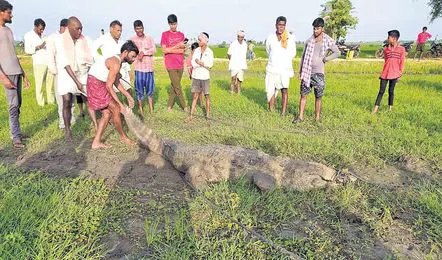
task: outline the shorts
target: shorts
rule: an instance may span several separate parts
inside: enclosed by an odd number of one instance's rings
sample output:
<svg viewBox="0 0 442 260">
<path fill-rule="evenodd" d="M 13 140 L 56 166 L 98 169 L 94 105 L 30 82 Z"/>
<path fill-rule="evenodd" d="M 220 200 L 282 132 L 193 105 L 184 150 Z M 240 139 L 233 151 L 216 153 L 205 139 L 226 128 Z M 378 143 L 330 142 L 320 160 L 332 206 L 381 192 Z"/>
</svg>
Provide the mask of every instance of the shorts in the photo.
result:
<svg viewBox="0 0 442 260">
<path fill-rule="evenodd" d="M 203 92 L 205 96 L 206 95 L 209 95 L 210 91 L 210 79 L 208 80 L 206 80 L 192 79 L 192 87 L 191 92 L 194 93 L 198 93 Z"/>
<path fill-rule="evenodd" d="M 311 81 L 309 86 L 305 86 L 304 84 L 301 84 L 300 91 L 301 96 L 305 96 L 309 95 L 312 91 L 312 89 L 314 89 L 314 93 L 316 98 L 320 98 L 324 95 L 325 87 L 325 78 L 324 74 L 320 73 L 316 73 L 311 75 Z"/>
<path fill-rule="evenodd" d="M 135 71 L 135 87 L 136 95 L 138 100 L 143 100 L 144 96 L 152 97 L 154 92 L 155 86 L 154 77 L 154 73 L 152 72 L 145 72 Z"/>
<path fill-rule="evenodd" d="M 422 44 L 417 44 L 416 52 L 423 52 L 424 51 L 425 43 L 420 43 Z"/>
</svg>

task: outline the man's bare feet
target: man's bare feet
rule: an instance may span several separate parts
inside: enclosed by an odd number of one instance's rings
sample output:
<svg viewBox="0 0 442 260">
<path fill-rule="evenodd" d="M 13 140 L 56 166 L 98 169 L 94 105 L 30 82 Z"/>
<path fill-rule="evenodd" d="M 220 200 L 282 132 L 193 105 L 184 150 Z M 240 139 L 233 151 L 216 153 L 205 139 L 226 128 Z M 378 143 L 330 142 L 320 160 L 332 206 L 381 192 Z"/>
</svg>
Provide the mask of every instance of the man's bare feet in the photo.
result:
<svg viewBox="0 0 442 260">
<path fill-rule="evenodd" d="M 65 128 L 65 130 L 64 137 L 65 141 L 72 141 L 73 139 L 71 130 L 67 128 Z"/>
<path fill-rule="evenodd" d="M 167 107 L 167 112 L 171 112 L 172 108 L 173 107 Z"/>
<path fill-rule="evenodd" d="M 189 108 L 187 107 L 186 107 L 182 110 L 187 113 L 188 111 L 189 113 Z"/>
<path fill-rule="evenodd" d="M 121 141 L 126 144 L 130 146 L 133 146 L 137 143 L 131 140 L 127 137 L 123 137 L 122 139 L 121 137 Z"/>
<path fill-rule="evenodd" d="M 112 145 L 105 144 L 100 142 L 99 143 L 95 143 L 93 142 L 91 147 L 93 150 L 102 149 L 107 149 L 112 147 Z"/>
<path fill-rule="evenodd" d="M 185 119 L 185 123 L 187 123 L 193 120 L 193 116 L 190 116 Z"/>
</svg>

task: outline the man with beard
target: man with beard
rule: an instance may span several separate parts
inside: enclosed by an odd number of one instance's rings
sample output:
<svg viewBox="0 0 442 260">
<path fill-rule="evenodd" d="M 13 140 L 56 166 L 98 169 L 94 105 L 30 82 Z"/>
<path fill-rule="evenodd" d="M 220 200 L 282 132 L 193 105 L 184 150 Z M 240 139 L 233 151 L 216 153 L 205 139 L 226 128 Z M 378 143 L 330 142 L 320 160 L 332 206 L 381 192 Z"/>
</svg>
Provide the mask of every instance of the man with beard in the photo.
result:
<svg viewBox="0 0 442 260">
<path fill-rule="evenodd" d="M 23 148 L 21 128 L 20 127 L 20 110 L 22 98 L 21 93 L 22 78 L 24 79 L 25 89 L 30 87 L 30 83 L 23 70 L 16 55 L 14 39 L 13 38 L 13 34 L 10 28 L 5 25 L 12 22 L 12 11 L 13 7 L 8 1 L 0 0 L 0 81 L 4 87 L 8 104 L 9 118 L 9 122 L 12 142 L 15 148 Z"/>
<path fill-rule="evenodd" d="M 90 69 L 87 82 L 88 96 L 88 106 L 95 111 L 100 110 L 103 116 L 102 117 L 98 124 L 98 128 L 92 143 L 92 149 L 108 148 L 112 146 L 101 143 L 101 138 L 111 117 L 114 125 L 121 138 L 121 141 L 128 145 L 132 145 L 135 143 L 127 137 L 123 130 L 121 119 L 120 112 L 126 109 L 125 107 L 118 97 L 112 86 L 116 85 L 119 91 L 127 98 L 131 110 L 134 106 L 134 100 L 128 91 L 124 89 L 120 81 L 121 77 L 120 70 L 123 64 L 123 63 L 132 64 L 139 54 L 139 50 L 133 41 L 127 41 L 121 48 L 121 53 L 101 61 L 96 62 Z"/>
</svg>

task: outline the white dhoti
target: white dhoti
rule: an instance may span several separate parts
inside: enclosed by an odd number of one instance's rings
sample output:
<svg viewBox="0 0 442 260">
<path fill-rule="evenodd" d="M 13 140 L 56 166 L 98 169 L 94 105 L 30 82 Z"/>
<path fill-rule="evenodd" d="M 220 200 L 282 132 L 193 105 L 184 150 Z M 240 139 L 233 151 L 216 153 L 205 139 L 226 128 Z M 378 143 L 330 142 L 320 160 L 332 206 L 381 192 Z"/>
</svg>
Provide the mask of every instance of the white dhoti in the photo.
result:
<svg viewBox="0 0 442 260">
<path fill-rule="evenodd" d="M 231 70 L 231 77 L 235 77 L 241 82 L 245 81 L 244 80 L 244 70 Z"/>
<path fill-rule="evenodd" d="M 267 97 L 267 101 L 271 101 L 270 100 L 273 96 L 276 97 L 278 92 L 278 90 L 284 89 L 288 89 L 289 88 L 290 80 L 290 76 L 286 76 L 282 74 L 279 74 L 268 72 L 267 71 L 265 81 Z"/>
<path fill-rule="evenodd" d="M 62 96 L 70 93 L 75 95 L 81 93 L 74 81 L 69 75 L 65 69 L 63 68 L 59 68 L 58 71 L 56 78 L 56 95 L 58 95 Z"/>
</svg>

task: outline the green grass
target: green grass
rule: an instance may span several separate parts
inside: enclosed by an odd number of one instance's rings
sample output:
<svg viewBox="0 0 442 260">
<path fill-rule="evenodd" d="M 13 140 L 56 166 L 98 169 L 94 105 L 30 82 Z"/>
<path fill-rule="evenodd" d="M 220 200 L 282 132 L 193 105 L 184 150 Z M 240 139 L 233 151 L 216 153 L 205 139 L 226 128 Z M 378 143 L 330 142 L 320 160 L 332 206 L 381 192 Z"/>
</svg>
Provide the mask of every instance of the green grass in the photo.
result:
<svg viewBox="0 0 442 260">
<path fill-rule="evenodd" d="M 147 218 L 145 226 L 147 244 L 153 251 L 153 255 L 159 259 L 196 259 L 204 258 L 237 259 L 241 258 L 260 259 L 283 259 L 287 256 L 264 243 L 246 235 L 236 222 L 244 223 L 249 229 L 253 229 L 290 251 L 306 259 L 356 259 L 369 255 L 375 258 L 385 258 L 399 256 L 390 248 L 375 248 L 381 238 L 389 239 L 401 227 L 404 236 L 414 236 L 427 251 L 428 257 L 433 257 L 442 244 L 442 220 L 441 215 L 442 185 L 433 183 L 418 182 L 407 190 L 389 189 L 367 184 L 350 184 L 336 189 L 301 192 L 278 190 L 262 194 L 244 180 L 233 182 L 226 182 L 214 185 L 204 191 L 204 195 L 228 212 L 235 221 L 224 217 L 219 212 L 208 206 L 201 195 L 194 196 L 186 207 L 166 212 Z"/>
<path fill-rule="evenodd" d="M 380 241 L 399 236 L 411 237 L 428 257 L 437 255 L 440 251 L 442 238 L 442 189 L 440 175 L 442 171 L 442 70 L 440 61 L 407 62 L 404 76 L 397 85 L 394 112 L 386 112 L 387 93 L 383 100 L 380 113 L 375 116 L 369 115 L 379 88 L 378 76 L 382 68 L 382 61 L 338 61 L 327 64 L 327 83 L 322 122 L 314 123 L 313 96 L 308 99 L 305 123 L 294 125 L 290 121 L 297 112 L 299 94 L 298 81 L 292 78 L 289 94 L 289 111 L 292 116 L 281 118 L 278 113 L 268 113 L 264 90 L 265 60 L 257 60 L 249 64 L 241 96 L 229 94 L 229 75 L 226 62 L 217 62 L 212 72 L 211 91 L 213 120 L 205 121 L 201 108 L 197 107 L 197 118 L 189 123 L 183 123 L 187 115 L 176 108 L 170 113 L 166 113 L 167 94 L 170 84 L 162 60 L 156 60 L 155 115 L 145 115 L 145 121 L 163 137 L 188 143 L 205 144 L 217 143 L 255 148 L 275 155 L 320 162 L 339 170 L 348 168 L 360 169 L 363 178 L 364 168 L 377 170 L 389 180 L 389 167 L 403 167 L 403 158 L 414 158 L 426 165 L 427 174 L 402 172 L 401 178 L 414 180 L 410 185 L 395 187 L 358 183 L 335 188 L 305 192 L 278 190 L 268 193 L 261 193 L 245 181 L 220 183 L 205 190 L 204 194 L 227 211 L 237 220 L 256 230 L 293 252 L 306 258 L 358 258 L 364 255 L 380 254 L 379 258 L 398 255 L 396 249 L 385 246 L 379 249 Z M 4 165 L 0 166 L 0 258 L 99 258 L 103 254 L 99 241 L 110 230 L 124 231 L 119 223 L 127 209 L 109 193 L 113 191 L 99 180 L 52 178 L 43 173 L 29 172 Z M 234 258 L 283 259 L 284 255 L 247 235 L 235 224 L 211 209 L 198 194 L 186 198 L 180 207 L 149 202 L 154 214 L 148 216 L 145 225 L 145 242 L 139 246 L 147 248 L 153 258 L 168 259 L 209 258 L 230 259 Z M 21 119 L 23 131 L 31 136 L 27 143 L 26 153 L 31 154 L 48 150 L 51 144 L 62 138 L 62 131 L 57 128 L 57 114 L 55 105 L 38 108 L 33 87 L 24 91 Z M 74 136 L 91 138 L 90 123 L 87 119 L 74 125 Z M 10 152 L 9 129 L 6 123 L 0 125 L 0 149 Z M 186 75 L 182 81 L 187 101 L 190 101 L 190 81 Z M 6 101 L 0 104 L 0 119 L 5 123 L 8 117 Z M 26 58 L 22 62 L 32 81 L 31 60 Z M 299 69 L 299 60 L 294 61 L 295 72 Z M 280 110 L 280 96 L 277 97 L 277 109 Z M 116 140 L 116 134 L 111 133 L 110 140 Z M 0 99 L 6 100 L 2 90 Z M 129 199 L 123 203 L 134 203 Z"/>
<path fill-rule="evenodd" d="M 0 164 L 0 255 L 2 259 L 97 259 L 103 255 L 100 240 L 106 233 L 117 228 L 123 211 L 115 203 L 115 198 L 110 198 L 111 190 L 101 181 L 87 179 L 83 177 L 79 177 L 72 179 L 57 179 L 51 178 L 40 172 L 29 172 L 12 167 Z"/>
</svg>

